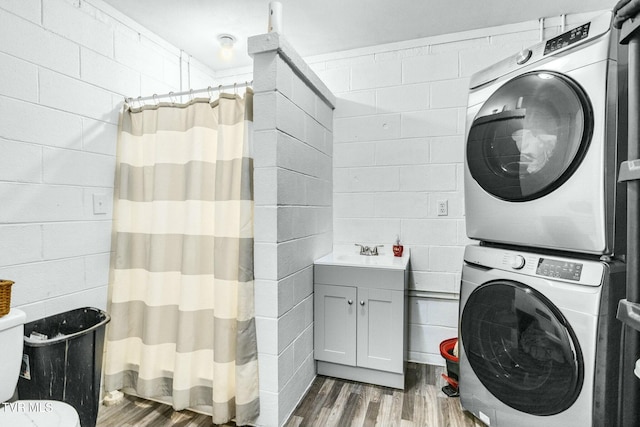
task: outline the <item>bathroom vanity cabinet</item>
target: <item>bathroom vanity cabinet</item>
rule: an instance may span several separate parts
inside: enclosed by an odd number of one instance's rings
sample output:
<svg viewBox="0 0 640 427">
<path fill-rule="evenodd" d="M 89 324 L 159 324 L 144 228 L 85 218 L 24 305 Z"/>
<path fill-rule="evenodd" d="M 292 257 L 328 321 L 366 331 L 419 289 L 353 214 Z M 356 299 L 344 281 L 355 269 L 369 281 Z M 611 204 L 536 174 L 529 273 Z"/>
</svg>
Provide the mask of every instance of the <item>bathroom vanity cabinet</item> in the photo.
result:
<svg viewBox="0 0 640 427">
<path fill-rule="evenodd" d="M 409 254 L 402 257 L 372 257 L 331 254 L 316 261 L 314 265 L 314 353 L 319 374 L 404 389 L 404 380 L 406 345 L 406 315 Z"/>
</svg>

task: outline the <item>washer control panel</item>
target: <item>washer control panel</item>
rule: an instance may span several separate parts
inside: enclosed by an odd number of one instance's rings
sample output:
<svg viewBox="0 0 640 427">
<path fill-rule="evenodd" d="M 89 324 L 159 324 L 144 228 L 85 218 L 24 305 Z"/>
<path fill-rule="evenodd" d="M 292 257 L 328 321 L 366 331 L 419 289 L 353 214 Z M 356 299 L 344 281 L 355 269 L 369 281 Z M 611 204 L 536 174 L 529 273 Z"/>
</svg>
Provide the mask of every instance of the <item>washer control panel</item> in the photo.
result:
<svg viewBox="0 0 640 427">
<path fill-rule="evenodd" d="M 535 274 L 547 277 L 576 281 L 580 281 L 583 267 L 582 263 L 553 259 L 543 258 L 539 258 Z"/>
<path fill-rule="evenodd" d="M 586 286 L 601 286 L 607 264 L 599 261 L 569 257 L 555 256 L 544 254 L 538 254 L 529 252 L 476 245 L 468 245 L 465 249 L 464 259 L 465 263 L 479 266 L 488 269 L 494 269 L 498 275 L 509 274 L 536 277 L 540 279 Z"/>
</svg>

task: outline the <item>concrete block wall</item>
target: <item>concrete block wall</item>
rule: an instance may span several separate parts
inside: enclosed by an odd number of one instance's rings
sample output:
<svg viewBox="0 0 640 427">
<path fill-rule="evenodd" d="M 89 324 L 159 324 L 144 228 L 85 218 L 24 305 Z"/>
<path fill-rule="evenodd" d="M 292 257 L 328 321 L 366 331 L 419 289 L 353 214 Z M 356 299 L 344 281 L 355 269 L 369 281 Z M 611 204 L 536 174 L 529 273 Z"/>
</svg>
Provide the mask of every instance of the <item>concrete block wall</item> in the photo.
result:
<svg viewBox="0 0 640 427">
<path fill-rule="evenodd" d="M 411 253 L 409 332 L 409 359 L 421 363 L 445 364 L 438 347 L 441 340 L 457 336 L 459 288 L 464 246 L 472 242 L 466 237 L 464 215 L 463 172 L 466 104 L 469 79 L 473 73 L 540 40 L 539 21 L 518 24 L 390 44 L 320 56 L 306 59 L 310 65 L 337 97 L 334 127 L 334 251 L 355 251 L 354 244 L 384 244 L 389 252 L 398 234 Z M 560 17 L 545 19 L 544 38 L 560 33 Z M 567 28 L 581 24 L 595 14 L 567 16 Z M 448 203 L 448 216 L 438 216 L 437 206 L 440 200 Z"/>
<path fill-rule="evenodd" d="M 332 208 L 333 96 L 281 35 L 271 33 L 249 39 L 249 50 L 253 57 L 254 67 L 255 235 L 255 276 L 256 318 L 260 373 L 261 414 L 258 420 L 258 425 L 279 426 L 285 422 L 315 377 L 315 362 L 313 358 L 313 261 L 332 250 Z"/>
<path fill-rule="evenodd" d="M 83 306 L 106 307 L 118 114 L 124 98 L 216 84 L 215 73 L 99 0 L 21 0 L 0 2 L 0 175 L 0 198 L 4 207 L 0 210 L 0 277 L 13 280 L 12 306 L 22 308 L 31 320 Z"/>
</svg>

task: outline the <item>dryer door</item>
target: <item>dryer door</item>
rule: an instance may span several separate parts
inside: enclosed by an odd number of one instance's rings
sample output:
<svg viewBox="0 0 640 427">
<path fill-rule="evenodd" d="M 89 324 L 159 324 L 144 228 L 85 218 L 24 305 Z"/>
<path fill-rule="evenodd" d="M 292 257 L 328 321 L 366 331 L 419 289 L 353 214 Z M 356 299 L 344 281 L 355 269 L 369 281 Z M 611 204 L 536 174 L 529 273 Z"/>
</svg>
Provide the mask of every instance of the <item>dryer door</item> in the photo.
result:
<svg viewBox="0 0 640 427">
<path fill-rule="evenodd" d="M 461 321 L 461 338 L 467 359 L 475 374 L 487 390 L 506 405 L 525 413 L 536 415 L 549 415 L 556 414 L 570 407 L 578 397 L 583 383 L 583 357 L 574 332 L 560 311 L 541 293 L 521 283 L 504 280 L 496 280 L 484 284 L 471 293 L 463 310 Z"/>
<path fill-rule="evenodd" d="M 550 193 L 564 183 L 578 167 L 588 147 L 593 131 L 593 112 L 587 97 L 581 87 L 567 76 L 553 72 L 531 72 L 511 79 L 490 96 L 479 111 L 470 128 L 467 140 L 466 159 L 471 175 L 485 191 L 503 200 L 516 202 L 532 200 Z"/>
</svg>

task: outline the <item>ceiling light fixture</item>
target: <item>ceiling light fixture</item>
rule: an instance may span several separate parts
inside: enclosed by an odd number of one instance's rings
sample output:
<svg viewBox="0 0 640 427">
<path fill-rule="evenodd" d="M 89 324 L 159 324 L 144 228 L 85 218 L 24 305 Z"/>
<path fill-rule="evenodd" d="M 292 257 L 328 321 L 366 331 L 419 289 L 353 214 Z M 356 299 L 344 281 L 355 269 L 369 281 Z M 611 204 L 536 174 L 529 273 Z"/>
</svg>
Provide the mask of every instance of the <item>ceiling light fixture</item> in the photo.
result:
<svg viewBox="0 0 640 427">
<path fill-rule="evenodd" d="M 221 34 L 216 37 L 221 46 L 220 51 L 220 55 L 223 60 L 230 60 L 233 55 L 233 48 L 236 41 L 235 37 L 229 34 Z"/>
</svg>

